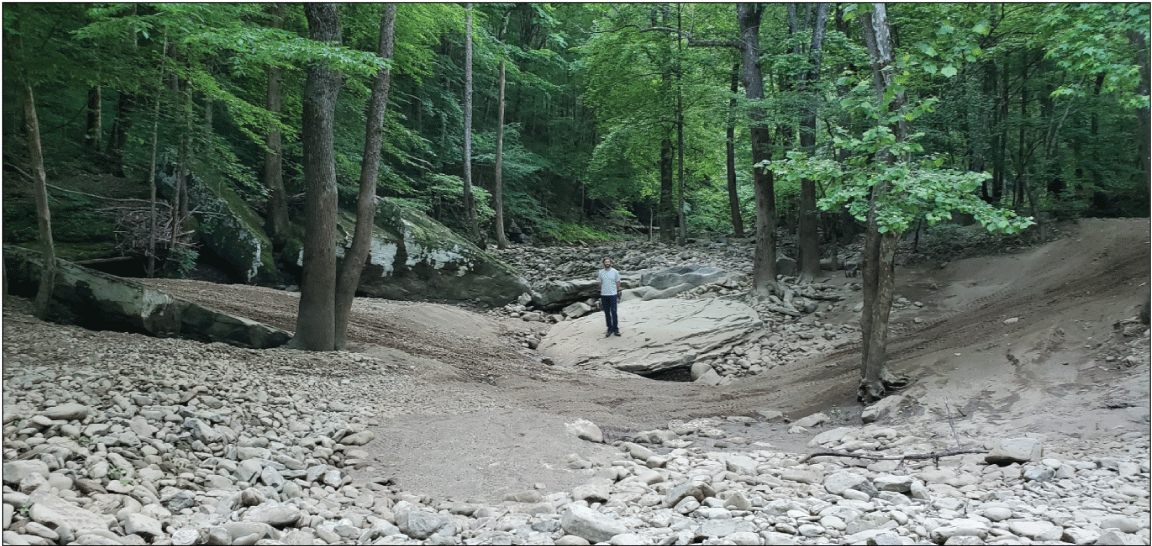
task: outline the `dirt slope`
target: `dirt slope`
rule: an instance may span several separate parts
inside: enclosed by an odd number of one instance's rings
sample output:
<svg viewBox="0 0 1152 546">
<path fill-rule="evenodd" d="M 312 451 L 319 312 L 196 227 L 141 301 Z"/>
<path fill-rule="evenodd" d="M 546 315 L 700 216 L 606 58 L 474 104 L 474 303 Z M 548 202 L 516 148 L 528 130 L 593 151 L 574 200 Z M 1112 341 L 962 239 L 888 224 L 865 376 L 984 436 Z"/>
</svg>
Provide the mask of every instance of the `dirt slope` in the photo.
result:
<svg viewBox="0 0 1152 546">
<path fill-rule="evenodd" d="M 979 440 L 1029 434 L 1046 438 L 1054 451 L 1090 449 L 1093 437 L 1141 430 L 1147 443 L 1149 404 L 1149 360 L 1122 366 L 1105 359 L 1122 351 L 1125 340 L 1114 332 L 1113 323 L 1136 315 L 1149 290 L 1149 221 L 1137 220 L 1085 220 L 1067 229 L 1068 238 L 1018 254 L 956 261 L 942 268 L 924 265 L 898 270 L 897 293 L 924 306 L 895 315 L 889 350 L 891 370 L 911 377 L 904 422 L 918 421 L 951 437 L 946 415 L 952 413 L 959 436 Z M 823 358 L 789 364 L 720 389 L 656 381 L 611 371 L 593 374 L 549 367 L 515 343 L 511 333 L 542 326 L 476 314 L 449 306 L 358 299 L 349 328 L 354 350 L 394 358 L 397 349 L 419 357 L 417 372 L 426 379 L 428 404 L 399 416 L 380 416 L 376 429 L 378 440 L 367 446 L 404 487 L 452 498 L 489 497 L 542 484 L 549 490 L 574 486 L 587 478 L 563 470 L 570 452 L 589 459 L 611 457 L 611 449 L 577 441 L 563 431 L 562 423 L 584 417 L 604 427 L 610 436 L 667 425 L 671 419 L 752 414 L 759 409 L 776 409 L 793 419 L 827 409 L 839 423 L 859 423 L 860 406 L 854 400 L 859 354 L 852 347 Z M 150 281 L 172 293 L 292 331 L 298 302 L 297 295 L 263 288 L 184 281 Z M 742 432 L 749 442 L 768 442 L 780 449 L 803 451 L 810 435 L 790 435 L 783 424 L 749 426 Z M 848 312 L 829 321 L 855 321 Z"/>
</svg>

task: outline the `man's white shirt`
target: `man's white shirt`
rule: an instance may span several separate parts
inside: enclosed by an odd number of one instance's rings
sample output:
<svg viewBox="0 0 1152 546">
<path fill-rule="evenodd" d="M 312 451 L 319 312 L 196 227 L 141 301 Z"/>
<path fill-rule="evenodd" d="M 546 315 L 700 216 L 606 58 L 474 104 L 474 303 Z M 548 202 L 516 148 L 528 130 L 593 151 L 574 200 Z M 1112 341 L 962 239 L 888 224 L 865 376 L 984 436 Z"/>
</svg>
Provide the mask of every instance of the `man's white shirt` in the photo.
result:
<svg viewBox="0 0 1152 546">
<path fill-rule="evenodd" d="M 617 295 L 617 285 L 620 281 L 620 272 L 614 269 L 614 268 L 606 270 L 602 268 L 597 272 L 601 287 L 600 292 L 601 296 L 610 296 Z"/>
</svg>

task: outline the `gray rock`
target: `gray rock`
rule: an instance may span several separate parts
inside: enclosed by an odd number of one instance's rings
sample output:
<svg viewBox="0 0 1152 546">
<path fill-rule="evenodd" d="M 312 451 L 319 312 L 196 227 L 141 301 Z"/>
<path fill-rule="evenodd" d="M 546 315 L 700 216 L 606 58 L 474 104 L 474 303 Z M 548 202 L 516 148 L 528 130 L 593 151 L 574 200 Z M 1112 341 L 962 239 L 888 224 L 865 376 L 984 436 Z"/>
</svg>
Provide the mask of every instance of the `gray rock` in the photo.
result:
<svg viewBox="0 0 1152 546">
<path fill-rule="evenodd" d="M 4 462 L 2 473 L 4 483 L 10 485 L 17 485 L 26 478 L 34 473 L 46 477 L 50 474 L 50 470 L 45 462 L 37 459 L 30 460 L 20 460 Z"/>
<path fill-rule="evenodd" d="M 1136 546 L 1145 544 L 1145 541 L 1138 536 L 1130 534 L 1124 533 L 1116 529 L 1108 529 L 1103 532 L 1093 544 L 1100 545 L 1125 546 Z"/>
<path fill-rule="evenodd" d="M 1112 529 L 1116 529 L 1123 533 L 1137 533 L 1142 527 L 1141 523 L 1135 519 L 1121 515 L 1109 515 L 1100 518 L 1094 522 L 1103 530 Z"/>
<path fill-rule="evenodd" d="M 160 521 L 141 513 L 130 513 L 127 517 L 124 523 L 124 529 L 126 533 L 131 534 L 143 535 L 147 537 L 160 537 L 164 535 Z"/>
<path fill-rule="evenodd" d="M 1009 521 L 1009 530 L 1016 535 L 1025 537 L 1033 540 L 1048 541 L 1055 541 L 1060 539 L 1063 534 L 1063 528 L 1046 521 L 1018 521 Z"/>
<path fill-rule="evenodd" d="M 68 421 L 76 420 L 83 421 L 91 411 L 90 407 L 77 403 L 68 403 L 48 408 L 41 413 L 50 419 Z"/>
<path fill-rule="evenodd" d="M 225 314 L 167 294 L 138 282 L 107 274 L 58 260 L 58 272 L 49 313 L 54 321 L 104 330 L 113 329 L 142 332 L 159 337 L 184 337 L 202 341 L 217 342 L 252 348 L 268 348 L 283 345 L 292 338 L 288 333 L 244 318 Z M 10 288 L 16 295 L 27 292 L 39 277 L 42 262 L 39 253 L 4 245 L 6 271 Z"/>
<path fill-rule="evenodd" d="M 584 506 L 574 504 L 566 507 L 561 518 L 561 528 L 567 533 L 581 537 L 593 543 L 609 541 L 612 537 L 628 532 L 627 527 L 615 519 Z"/>
<path fill-rule="evenodd" d="M 402 533 L 414 539 L 421 540 L 426 539 L 447 525 L 450 521 L 443 516 L 437 514 L 415 510 L 412 510 L 396 515 L 396 524 Z"/>
<path fill-rule="evenodd" d="M 358 291 L 368 296 L 387 299 L 447 302 L 477 302 L 494 307 L 500 307 L 516 300 L 523 293 L 533 291 L 526 280 L 514 269 L 422 212 L 387 198 L 380 198 L 372 233 L 372 253 L 362 272 Z M 350 245 L 355 226 L 355 217 L 349 213 L 341 213 L 338 218 L 343 239 L 337 242 L 337 255 L 342 259 L 345 248 Z M 303 243 L 292 239 L 283 252 L 297 263 L 302 263 Z"/>
<path fill-rule="evenodd" d="M 539 347 L 539 352 L 561 366 L 602 366 L 608 362 L 618 370 L 645 375 L 689 367 L 692 363 L 729 346 L 744 344 L 762 335 L 760 317 L 754 309 L 740 302 L 713 298 L 692 300 L 675 298 L 649 301 L 625 301 L 618 307 L 622 323 L 627 325 L 629 339 L 647 339 L 645 343 L 588 343 L 588 335 L 602 334 L 604 326 L 601 316 L 589 316 L 557 324 L 550 329 Z"/>
<path fill-rule="evenodd" d="M 299 508 L 287 504 L 271 503 L 265 503 L 251 508 L 244 514 L 244 520 L 267 524 L 275 528 L 280 528 L 295 525 L 303 514 Z"/>
<path fill-rule="evenodd" d="M 715 496 L 716 492 L 711 486 L 705 483 L 685 482 L 674 487 L 667 492 L 663 501 L 663 506 L 668 507 L 675 506 L 684 499 L 690 497 L 695 499 L 696 501 L 701 502 L 706 498 Z"/>
<path fill-rule="evenodd" d="M 824 423 L 828 421 L 828 416 L 821 412 L 799 419 L 793 423 L 796 426 L 800 426 L 806 428 L 810 428 Z"/>
<path fill-rule="evenodd" d="M 340 440 L 341 444 L 349 446 L 360 446 L 365 445 L 372 441 L 375 437 L 375 434 L 370 431 L 361 431 L 346 436 Z"/>
<path fill-rule="evenodd" d="M 571 433 L 584 440 L 596 443 L 603 443 L 604 440 L 602 431 L 596 424 L 584 419 L 578 419 L 571 423 L 566 423 L 565 426 L 569 433 Z"/>
<path fill-rule="evenodd" d="M 948 522 L 948 525 L 941 526 L 936 528 L 931 531 L 931 537 L 934 542 L 938 543 L 942 543 L 953 537 L 964 536 L 968 536 L 977 537 L 983 539 L 987 537 L 990 531 L 989 527 L 984 523 L 977 520 L 962 518 L 958 518 Z"/>
<path fill-rule="evenodd" d="M 31 505 L 28 515 L 31 520 L 45 525 L 52 528 L 58 528 L 66 526 L 75 531 L 76 535 L 99 531 L 106 532 L 117 523 L 115 517 L 98 514 L 75 505 L 45 491 L 35 491 L 28 497 Z"/>
<path fill-rule="evenodd" d="M 904 395 L 888 396 L 865 408 L 861 415 L 863 423 L 869 423 L 886 420 L 903 402 L 905 398 Z"/>
<path fill-rule="evenodd" d="M 1002 440 L 985 457 L 986 462 L 993 464 L 1005 465 L 1015 463 L 1022 463 L 1040 461 L 1043 456 L 1043 447 L 1041 441 L 1031 438 L 1014 438 Z"/>
<path fill-rule="evenodd" d="M 867 478 L 851 472 L 843 471 L 839 471 L 824 477 L 823 485 L 828 492 L 837 495 L 842 495 L 846 489 L 854 488 L 859 485 L 868 481 Z"/>
</svg>

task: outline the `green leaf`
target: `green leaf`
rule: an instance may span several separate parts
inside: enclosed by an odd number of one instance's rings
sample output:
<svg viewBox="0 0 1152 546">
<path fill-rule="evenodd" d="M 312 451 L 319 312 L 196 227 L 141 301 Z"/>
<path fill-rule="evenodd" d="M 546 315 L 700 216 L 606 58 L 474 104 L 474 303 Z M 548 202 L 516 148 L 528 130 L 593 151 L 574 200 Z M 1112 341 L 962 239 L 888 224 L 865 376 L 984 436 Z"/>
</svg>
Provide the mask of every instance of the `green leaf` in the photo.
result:
<svg viewBox="0 0 1152 546">
<path fill-rule="evenodd" d="M 956 68 L 950 64 L 941 69 L 941 74 L 947 77 L 951 77 L 955 76 L 958 72 Z"/>
</svg>

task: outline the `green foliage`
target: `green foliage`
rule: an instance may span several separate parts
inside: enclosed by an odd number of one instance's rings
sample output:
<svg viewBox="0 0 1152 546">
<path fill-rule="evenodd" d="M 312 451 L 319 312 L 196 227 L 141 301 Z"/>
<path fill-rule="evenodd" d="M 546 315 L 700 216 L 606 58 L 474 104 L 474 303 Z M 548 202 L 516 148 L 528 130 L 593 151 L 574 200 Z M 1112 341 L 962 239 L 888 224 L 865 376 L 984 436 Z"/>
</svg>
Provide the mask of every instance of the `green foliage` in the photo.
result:
<svg viewBox="0 0 1152 546">
<path fill-rule="evenodd" d="M 544 222 L 542 228 L 549 237 L 559 243 L 569 243 L 599 241 L 618 241 L 623 239 L 620 235 L 601 230 L 596 227 L 571 223 L 549 221 Z"/>
</svg>

